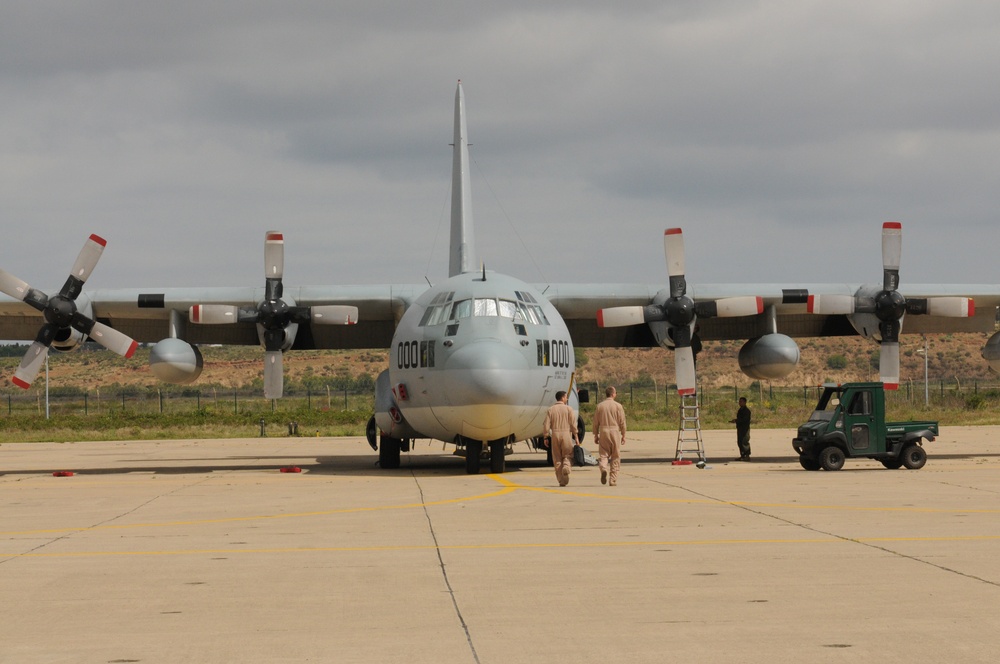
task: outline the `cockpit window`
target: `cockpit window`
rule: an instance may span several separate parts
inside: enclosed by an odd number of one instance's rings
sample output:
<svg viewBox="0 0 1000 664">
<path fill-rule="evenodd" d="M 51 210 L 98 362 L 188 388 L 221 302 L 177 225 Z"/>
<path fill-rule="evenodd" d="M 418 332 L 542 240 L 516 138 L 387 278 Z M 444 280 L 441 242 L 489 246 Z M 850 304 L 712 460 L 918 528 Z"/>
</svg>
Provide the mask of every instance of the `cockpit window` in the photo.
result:
<svg viewBox="0 0 1000 664">
<path fill-rule="evenodd" d="M 549 323 L 541 307 L 529 293 L 515 292 L 516 300 L 489 298 L 480 298 L 452 301 L 455 292 L 439 293 L 426 309 L 420 323 L 421 326 L 432 326 L 471 317 L 499 317 L 508 319 L 516 323 L 525 322 L 536 325 L 548 325 Z"/>
<path fill-rule="evenodd" d="M 515 302 L 501 299 L 499 302 L 499 316 L 513 320 L 523 320 Z"/>
<path fill-rule="evenodd" d="M 455 320 L 463 318 L 469 318 L 472 314 L 472 300 L 462 300 L 455 303 L 452 310 L 451 319 Z"/>
<path fill-rule="evenodd" d="M 452 300 L 454 296 L 454 292 L 443 292 L 437 294 L 433 299 L 425 311 L 419 326 L 435 325 L 442 324 L 448 320 L 448 315 L 452 308 Z"/>
<path fill-rule="evenodd" d="M 475 316 L 479 317 L 490 316 L 498 316 L 498 311 L 496 299 L 491 298 L 475 298 Z"/>
</svg>

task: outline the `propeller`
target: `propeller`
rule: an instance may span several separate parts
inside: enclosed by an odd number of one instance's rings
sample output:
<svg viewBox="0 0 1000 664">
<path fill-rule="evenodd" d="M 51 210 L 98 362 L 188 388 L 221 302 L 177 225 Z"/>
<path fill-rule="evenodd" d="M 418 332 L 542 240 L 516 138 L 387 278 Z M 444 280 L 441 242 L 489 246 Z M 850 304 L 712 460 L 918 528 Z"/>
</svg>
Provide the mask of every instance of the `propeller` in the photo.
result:
<svg viewBox="0 0 1000 664">
<path fill-rule="evenodd" d="M 663 321 L 667 322 L 670 336 L 674 342 L 676 382 L 680 395 L 693 394 L 696 389 L 695 358 L 692 343 L 694 324 L 697 318 L 747 316 L 763 313 L 763 299 L 758 296 L 724 298 L 712 301 L 695 302 L 686 295 L 685 263 L 683 237 L 681 228 L 666 229 L 664 236 L 664 249 L 669 280 L 669 297 L 661 304 L 654 303 L 649 305 L 606 308 L 597 312 L 598 327 L 617 327 Z"/>
<path fill-rule="evenodd" d="M 267 231 L 265 235 L 264 255 L 265 269 L 265 299 L 254 307 L 247 308 L 224 304 L 198 304 L 189 308 L 189 318 L 192 323 L 209 324 L 256 323 L 265 352 L 264 363 L 264 396 L 270 399 L 281 398 L 283 391 L 283 349 L 291 345 L 293 330 L 290 326 L 305 323 L 324 325 L 351 325 L 357 323 L 358 311 L 356 306 L 333 305 L 302 307 L 287 303 L 282 299 L 283 291 L 282 279 L 283 275 L 284 241 L 282 232 Z"/>
<path fill-rule="evenodd" d="M 974 302 L 972 298 L 954 296 L 907 300 L 898 290 L 902 235 L 901 222 L 884 222 L 882 230 L 883 289 L 873 293 L 860 290 L 854 295 L 809 295 L 807 309 L 809 313 L 835 315 L 872 314 L 877 318 L 880 337 L 880 378 L 886 389 L 899 389 L 899 338 L 904 314 L 952 317 L 972 317 L 975 312 Z"/>
<path fill-rule="evenodd" d="M 32 384 L 45 360 L 52 344 L 60 333 L 76 330 L 108 349 L 127 358 L 131 358 L 137 347 L 137 342 L 121 332 L 99 322 L 79 311 L 76 300 L 80 296 L 83 286 L 95 267 L 106 245 L 106 240 L 93 233 L 84 244 L 62 289 L 51 297 L 5 271 L 0 270 L 0 291 L 31 306 L 43 314 L 45 321 L 21 362 L 12 379 L 13 384 L 26 389 Z"/>
</svg>

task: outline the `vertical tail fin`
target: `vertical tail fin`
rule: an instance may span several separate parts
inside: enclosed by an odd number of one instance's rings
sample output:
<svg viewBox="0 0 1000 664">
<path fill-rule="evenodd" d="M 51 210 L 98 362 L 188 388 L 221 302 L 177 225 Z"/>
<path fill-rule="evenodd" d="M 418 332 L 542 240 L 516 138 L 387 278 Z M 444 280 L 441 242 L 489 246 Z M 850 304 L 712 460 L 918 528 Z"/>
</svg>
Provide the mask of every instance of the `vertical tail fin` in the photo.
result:
<svg viewBox="0 0 1000 664">
<path fill-rule="evenodd" d="M 473 219 L 471 204 L 471 194 L 467 132 L 464 97 L 461 82 L 459 80 L 455 98 L 455 109 L 453 155 L 451 226 L 449 272 L 449 277 L 475 270 Z"/>
</svg>

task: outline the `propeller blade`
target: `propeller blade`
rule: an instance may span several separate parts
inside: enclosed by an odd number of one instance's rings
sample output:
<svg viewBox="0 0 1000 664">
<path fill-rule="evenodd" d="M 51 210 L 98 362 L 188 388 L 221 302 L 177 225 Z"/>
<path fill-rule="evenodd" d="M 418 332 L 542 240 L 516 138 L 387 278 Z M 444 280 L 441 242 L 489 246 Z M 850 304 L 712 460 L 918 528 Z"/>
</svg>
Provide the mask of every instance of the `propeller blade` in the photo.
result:
<svg viewBox="0 0 1000 664">
<path fill-rule="evenodd" d="M 0 270 L 0 291 L 9 296 L 17 300 L 24 301 L 31 289 L 27 283 L 1 269 Z"/>
<path fill-rule="evenodd" d="M 267 231 L 265 239 L 264 255 L 265 265 L 265 279 L 281 279 L 283 276 L 283 264 L 284 246 L 283 233 L 276 231 Z"/>
<path fill-rule="evenodd" d="M 763 313 L 763 298 L 759 296 L 745 296 L 739 297 L 725 298 L 714 301 L 714 312 L 709 313 L 709 316 L 726 317 L 734 317 L 755 315 Z M 701 310 L 699 306 L 699 315 L 706 315 Z"/>
<path fill-rule="evenodd" d="M 90 338 L 106 348 L 126 358 L 131 358 L 137 349 L 137 342 L 127 335 L 99 322 L 95 322 L 89 333 Z"/>
<path fill-rule="evenodd" d="M 311 321 L 315 324 L 338 325 L 354 325 L 358 320 L 358 308 L 355 306 L 337 305 L 311 306 Z"/>
<path fill-rule="evenodd" d="M 682 231 L 679 227 L 666 230 L 664 236 L 664 249 L 668 273 L 670 294 L 671 298 L 684 296 L 686 290 L 684 245 Z"/>
<path fill-rule="evenodd" d="M 266 351 L 264 361 L 264 397 L 270 399 L 277 399 L 282 397 L 283 391 L 283 382 L 282 351 L 279 350 L 275 351 Z"/>
<path fill-rule="evenodd" d="M 12 382 L 19 387 L 26 389 L 30 387 L 40 370 L 46 359 L 49 348 L 49 346 L 39 341 L 34 341 L 27 351 L 13 377 Z"/>
<path fill-rule="evenodd" d="M 676 347 L 674 355 L 676 379 L 678 391 L 679 395 L 693 394 L 696 390 L 696 381 L 694 355 L 693 351 L 690 345 L 682 347 Z"/>
<path fill-rule="evenodd" d="M 887 341 L 883 340 L 880 345 L 880 379 L 884 384 L 884 388 L 888 390 L 896 390 L 899 386 L 899 345 L 898 341 Z"/>
<path fill-rule="evenodd" d="M 608 328 L 628 326 L 644 323 L 644 307 L 640 306 L 629 306 L 627 307 L 615 307 L 602 309 L 597 312 L 597 323 L 599 328 Z"/>
<path fill-rule="evenodd" d="M 854 296 L 844 295 L 809 295 L 807 302 L 807 310 L 809 313 L 833 315 L 840 314 L 851 314 L 855 312 L 856 301 Z"/>
<path fill-rule="evenodd" d="M 884 290 L 893 291 L 898 288 L 899 280 L 899 269 L 901 257 L 901 222 L 884 222 L 882 236 L 882 257 L 884 276 Z"/>
<path fill-rule="evenodd" d="M 209 304 L 207 305 L 200 304 L 189 307 L 189 318 L 190 322 L 198 324 L 229 324 L 238 322 L 239 307 L 232 305 Z"/>
<path fill-rule="evenodd" d="M 950 317 L 973 317 L 975 314 L 975 306 L 973 298 L 959 297 L 937 297 L 935 298 L 928 298 L 926 302 L 926 314 L 935 316 Z"/>
<path fill-rule="evenodd" d="M 106 240 L 95 234 L 91 234 L 84 244 L 74 264 L 70 274 L 82 284 L 87 281 L 103 252 L 106 245 Z"/>
</svg>

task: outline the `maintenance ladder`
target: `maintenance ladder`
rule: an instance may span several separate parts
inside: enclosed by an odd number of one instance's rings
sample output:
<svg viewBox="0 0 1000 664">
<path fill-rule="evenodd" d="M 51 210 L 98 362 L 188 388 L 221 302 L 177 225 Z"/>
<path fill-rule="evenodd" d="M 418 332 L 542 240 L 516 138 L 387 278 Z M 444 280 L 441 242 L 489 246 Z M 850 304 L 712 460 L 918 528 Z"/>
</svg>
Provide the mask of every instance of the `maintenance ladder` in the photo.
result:
<svg viewBox="0 0 1000 664">
<path fill-rule="evenodd" d="M 700 424 L 700 408 L 697 393 L 681 395 L 680 416 L 680 424 L 675 453 L 675 463 L 683 462 L 685 457 L 697 455 L 700 461 L 705 463 L 706 459 Z"/>
</svg>

